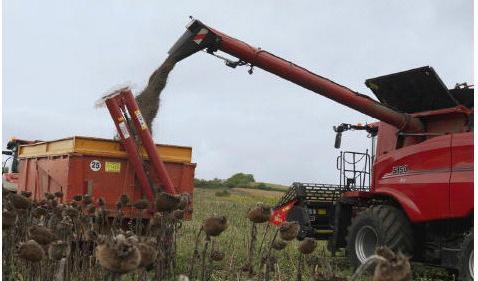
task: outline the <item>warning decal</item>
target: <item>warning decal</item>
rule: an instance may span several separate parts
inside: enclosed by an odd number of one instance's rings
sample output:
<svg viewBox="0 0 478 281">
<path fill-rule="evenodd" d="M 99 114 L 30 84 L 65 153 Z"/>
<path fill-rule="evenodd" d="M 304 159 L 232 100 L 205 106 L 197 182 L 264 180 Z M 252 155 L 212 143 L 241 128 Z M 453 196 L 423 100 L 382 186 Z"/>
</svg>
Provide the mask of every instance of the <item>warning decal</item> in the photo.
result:
<svg viewBox="0 0 478 281">
<path fill-rule="evenodd" d="M 143 130 L 147 129 L 147 125 L 140 111 L 136 109 L 135 114 L 140 124 L 142 130 Z"/>
<path fill-rule="evenodd" d="M 125 122 L 120 122 L 119 125 L 120 131 L 121 129 L 121 134 L 122 134 L 124 139 L 128 139 L 130 136 L 130 135 L 126 126 Z"/>
<path fill-rule="evenodd" d="M 119 162 L 105 162 L 105 172 L 119 173 L 121 170 L 121 163 Z"/>
<path fill-rule="evenodd" d="M 207 33 L 208 33 L 208 30 L 206 28 L 202 28 L 194 37 L 193 40 L 195 43 L 199 45 L 204 39 L 205 38 Z"/>
</svg>

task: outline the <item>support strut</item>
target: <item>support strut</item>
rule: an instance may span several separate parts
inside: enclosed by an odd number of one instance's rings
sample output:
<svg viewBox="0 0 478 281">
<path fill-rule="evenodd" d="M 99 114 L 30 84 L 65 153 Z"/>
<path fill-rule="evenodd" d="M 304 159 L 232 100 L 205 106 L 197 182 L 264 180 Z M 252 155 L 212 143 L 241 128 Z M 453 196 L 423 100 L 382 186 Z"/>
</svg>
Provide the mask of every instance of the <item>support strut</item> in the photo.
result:
<svg viewBox="0 0 478 281">
<path fill-rule="evenodd" d="M 128 159 L 132 165 L 141 187 L 142 192 L 151 203 L 154 199 L 154 192 L 140 156 L 141 148 L 137 146 L 135 139 L 139 139 L 151 163 L 152 169 L 157 177 L 152 177 L 152 181 L 166 192 L 172 194 L 176 194 L 175 188 L 170 178 L 165 166 L 158 153 L 150 132 L 144 120 L 132 93 L 130 89 L 122 89 L 104 98 L 105 102 L 110 114 L 113 119 L 124 148 L 128 155 Z M 127 122 L 129 116 L 132 122 Z M 129 128 L 131 124 L 135 128 Z"/>
</svg>

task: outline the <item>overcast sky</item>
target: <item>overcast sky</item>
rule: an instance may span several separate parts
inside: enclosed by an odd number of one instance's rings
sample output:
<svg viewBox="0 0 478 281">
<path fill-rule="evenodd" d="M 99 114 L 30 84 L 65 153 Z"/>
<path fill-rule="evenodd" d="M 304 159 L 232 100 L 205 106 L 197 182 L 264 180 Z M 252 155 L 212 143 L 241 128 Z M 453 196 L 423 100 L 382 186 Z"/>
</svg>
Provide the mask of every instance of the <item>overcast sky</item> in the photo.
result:
<svg viewBox="0 0 478 281">
<path fill-rule="evenodd" d="M 111 88 L 128 83 L 138 93 L 145 85 L 150 75 L 166 57 L 168 49 L 184 31 L 190 15 L 227 34 L 264 49 L 365 94 L 372 94 L 364 85 L 365 79 L 426 65 L 433 66 L 447 86 L 452 87 L 458 82 L 473 81 L 473 0 L 385 1 L 153 1 L 30 1 L 3 1 L 3 144 L 11 135 L 19 138 L 49 140 L 77 135 L 111 138 L 114 134 L 114 125 L 105 108 L 95 109 L 94 102 Z M 288 184 L 297 181 L 336 183 L 335 161 L 338 151 L 333 148 L 334 136 L 332 126 L 341 123 L 366 123 L 372 119 L 261 70 L 249 75 L 246 68 L 231 69 L 215 58 L 204 53 L 199 53 L 179 63 L 171 74 L 168 85 L 163 93 L 159 117 L 153 124 L 155 142 L 192 146 L 194 161 L 198 163 L 196 176 L 202 178 L 225 178 L 236 172 L 252 173 L 260 181 Z M 349 132 L 343 137 L 343 149 L 363 151 L 370 145 L 365 133 Z"/>
</svg>

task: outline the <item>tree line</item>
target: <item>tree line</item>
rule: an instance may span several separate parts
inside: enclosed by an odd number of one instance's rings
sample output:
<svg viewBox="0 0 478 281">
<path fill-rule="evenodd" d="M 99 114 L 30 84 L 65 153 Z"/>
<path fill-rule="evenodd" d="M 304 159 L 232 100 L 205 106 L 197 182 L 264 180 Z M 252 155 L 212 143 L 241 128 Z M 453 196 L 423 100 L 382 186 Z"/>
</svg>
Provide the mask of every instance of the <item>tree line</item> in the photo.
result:
<svg viewBox="0 0 478 281">
<path fill-rule="evenodd" d="M 254 178 L 253 174 L 241 173 L 237 173 L 226 179 L 215 178 L 211 180 L 201 179 L 194 179 L 194 183 L 196 188 L 218 188 L 216 189 L 225 188 L 253 188 L 266 189 L 270 189 L 271 187 L 264 183 L 257 183 Z"/>
</svg>

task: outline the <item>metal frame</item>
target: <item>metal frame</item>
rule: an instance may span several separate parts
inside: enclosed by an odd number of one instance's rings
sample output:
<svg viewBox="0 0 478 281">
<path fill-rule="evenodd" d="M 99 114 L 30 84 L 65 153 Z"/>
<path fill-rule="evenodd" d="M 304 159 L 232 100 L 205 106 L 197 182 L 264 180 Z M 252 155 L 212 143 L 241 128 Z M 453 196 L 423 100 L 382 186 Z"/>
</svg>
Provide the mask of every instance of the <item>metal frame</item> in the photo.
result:
<svg viewBox="0 0 478 281">
<path fill-rule="evenodd" d="M 142 191 L 150 201 L 154 201 L 154 192 L 150 180 L 158 186 L 162 186 L 167 193 L 176 194 L 176 191 L 163 162 L 156 151 L 156 147 L 152 138 L 150 131 L 145 123 L 131 90 L 127 89 L 122 89 L 104 98 L 106 105 L 113 119 L 122 143 L 128 155 L 128 159 L 131 163 L 140 184 Z M 140 141 L 141 144 L 149 158 L 154 172 L 159 179 L 155 177 L 148 177 L 143 166 L 143 163 L 136 140 Z"/>
<path fill-rule="evenodd" d="M 348 151 L 341 151 L 339 156 L 337 158 L 337 168 L 340 172 L 340 180 L 339 184 L 343 192 L 344 191 L 369 191 L 370 187 L 371 175 L 371 165 L 372 161 L 368 150 L 364 153 Z"/>
</svg>

